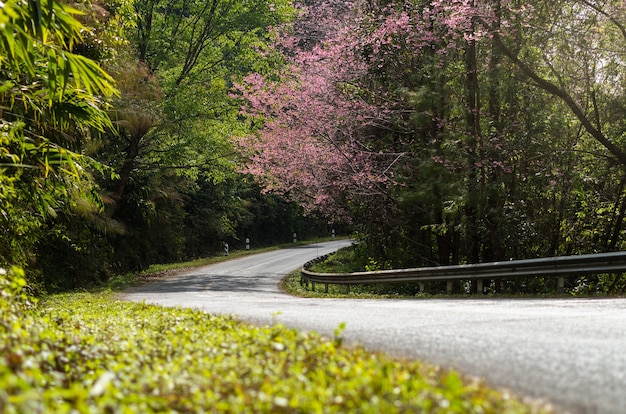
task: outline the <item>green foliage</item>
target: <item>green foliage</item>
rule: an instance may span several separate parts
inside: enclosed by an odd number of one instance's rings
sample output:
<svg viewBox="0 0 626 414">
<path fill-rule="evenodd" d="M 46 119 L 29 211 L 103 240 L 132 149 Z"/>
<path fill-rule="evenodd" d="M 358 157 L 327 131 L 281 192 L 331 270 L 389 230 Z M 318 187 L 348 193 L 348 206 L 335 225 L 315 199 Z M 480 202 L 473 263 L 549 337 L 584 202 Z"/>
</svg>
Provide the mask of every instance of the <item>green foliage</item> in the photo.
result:
<svg viewBox="0 0 626 414">
<path fill-rule="evenodd" d="M 626 274 L 623 273 L 619 274 L 605 274 L 581 277 L 570 283 L 570 286 L 565 287 L 575 296 L 592 296 L 597 295 L 602 296 L 620 294 L 624 294 L 626 291 Z"/>
<path fill-rule="evenodd" d="M 366 269 L 366 263 L 360 263 L 358 253 L 361 247 L 357 244 L 350 245 L 352 246 L 345 247 L 329 255 L 325 260 L 315 263 L 311 268 L 312 271 L 322 273 L 328 272 L 331 273 L 347 273 L 367 270 Z"/>
<path fill-rule="evenodd" d="M 292 54 L 306 55 L 295 63 L 330 59 L 339 49 L 352 51 L 356 57 L 367 56 L 367 76 L 356 70 L 349 82 L 350 88 L 368 90 L 363 99 L 387 112 L 374 126 L 355 133 L 354 144 L 378 154 L 401 154 L 390 166 L 381 167 L 394 181 L 381 195 L 364 190 L 355 201 L 338 200 L 339 207 L 349 210 L 356 227 L 363 236 L 358 263 L 369 263 L 369 269 L 473 263 L 619 250 L 624 248 L 626 206 L 624 170 L 624 77 L 623 57 L 608 46 L 625 42 L 623 2 L 613 0 L 604 2 L 530 2 L 531 14 L 507 2 L 473 2 L 460 10 L 460 2 L 443 7 L 441 15 L 434 16 L 428 2 L 367 2 L 353 14 L 341 14 L 344 44 L 332 37 L 332 30 L 320 31 L 319 52 L 306 53 L 294 46 Z M 555 289 L 551 279 L 496 283 L 504 291 L 511 292 L 518 288 L 540 293 Z M 455 13 L 460 22 L 466 17 L 465 25 L 450 26 L 447 13 Z M 426 27 L 433 32 L 414 48 L 404 48 L 425 33 Z M 618 287 L 621 283 L 584 283 L 588 286 Z M 272 137 L 273 125 L 263 137 Z M 326 187 L 310 185 L 312 192 Z M 273 168 L 271 164 L 262 165 L 261 171 Z"/>
<path fill-rule="evenodd" d="M 36 1 L 10 1 L 3 3 L 0 13 L 0 77 L 4 80 L 0 89 L 0 203 L 2 210 L 0 217 L 1 238 L 0 249 L 0 263 L 33 264 L 33 245 L 43 238 L 42 226 L 61 212 L 71 212 L 83 199 L 98 205 L 98 197 L 93 190 L 87 168 L 106 169 L 80 153 L 81 146 L 91 135 L 92 131 L 101 131 L 112 125 L 104 110 L 106 100 L 116 93 L 112 80 L 97 63 L 73 52 L 73 47 L 82 40 L 84 26 L 74 18 L 78 11 L 66 5 L 50 0 Z"/>
<path fill-rule="evenodd" d="M 521 277 L 505 280 L 483 280 L 483 286 L 486 294 L 495 295 L 510 295 L 517 296 L 521 295 L 550 296 L 592 296 L 623 295 L 626 291 L 626 274 L 607 274 L 565 277 L 565 293 L 557 293 L 557 279 L 553 277 Z M 420 292 L 419 283 L 378 284 L 368 285 L 352 285 L 347 293 L 345 285 L 332 285 L 316 284 L 314 290 L 312 284 L 303 284 L 301 272 L 297 271 L 290 275 L 281 282 L 282 288 L 289 293 L 304 297 L 338 297 L 371 298 L 408 297 L 435 295 L 447 295 L 446 282 L 429 282 L 424 284 L 424 292 Z M 330 255 L 324 260 L 313 264 L 309 270 L 319 273 L 346 273 L 381 270 L 374 262 L 364 263 L 361 246 L 355 244 L 345 247 Z M 472 293 L 472 281 L 462 280 L 456 283 L 454 294 L 467 295 Z"/>
<path fill-rule="evenodd" d="M 233 84 L 252 72 L 272 79 L 286 60 L 273 45 L 276 27 L 292 23 L 297 13 L 291 1 L 214 1 L 114 0 L 94 3 L 84 0 L 68 4 L 51 0 L 9 0 L 0 9 L 0 264 L 18 264 L 31 270 L 28 275 L 58 289 L 94 284 L 114 274 L 145 268 L 156 262 L 171 262 L 214 254 L 225 243 L 240 248 L 248 237 L 258 246 L 288 241 L 294 231 L 301 237 L 328 233 L 325 221 L 302 217 L 302 209 L 262 190 L 237 173 L 240 162 L 228 139 L 256 129 L 240 116 L 240 100 L 231 94 Z M 502 53 L 508 45 L 535 72 L 571 95 L 601 134 L 621 148 L 626 137 L 622 58 L 608 46 L 625 41 L 619 26 L 624 17 L 621 3 L 613 0 L 593 6 L 586 2 L 567 4 L 534 2 L 536 14 L 503 7 L 501 17 L 513 31 L 500 33 L 502 45 L 495 45 L 496 37 L 476 35 L 476 84 L 468 91 L 465 42 L 434 38 L 426 49 L 407 48 L 401 34 L 394 35 L 394 45 L 371 59 L 384 59 L 357 83 L 342 87 L 363 91 L 363 100 L 394 102 L 384 123 L 367 130 L 358 142 L 372 152 L 400 154 L 388 171 L 396 186 L 347 206 L 362 237 L 353 260 L 360 270 L 486 261 L 625 249 L 626 187 L 624 168 L 588 133 L 563 101 L 542 89 L 528 86 L 528 76 L 510 76 L 519 68 Z M 367 46 L 394 2 L 373 3 L 365 7 L 373 14 L 360 16 L 365 43 L 353 42 L 357 55 L 372 53 Z M 569 282 L 568 290 L 597 294 L 624 292 L 624 279 L 600 276 Z M 551 280 L 526 280 L 498 285 L 503 292 L 527 291 L 541 293 L 555 289 Z M 478 99 L 473 128 L 468 127 L 469 91 Z M 403 4 L 414 18 L 420 15 L 421 2 Z M 396 291 L 409 294 L 415 287 L 405 286 Z"/>
<path fill-rule="evenodd" d="M 235 0 L 220 0 L 211 2 L 144 0 L 134 1 L 116 0 L 100 3 L 93 8 L 81 1 L 85 14 L 82 19 L 90 24 L 80 48 L 101 57 L 119 86 L 120 94 L 111 100 L 110 114 L 116 128 L 80 146 L 84 152 L 116 172 L 114 177 L 98 174 L 99 192 L 104 202 L 102 215 L 86 218 L 63 214 L 49 226 L 54 235 L 37 246 L 38 263 L 45 264 L 45 279 L 61 286 L 84 286 L 113 274 L 146 269 L 150 264 L 173 262 L 212 255 L 227 242 L 234 248 L 250 237 L 256 246 L 284 241 L 296 230 L 301 210 L 272 196 L 265 196 L 236 171 L 238 162 L 228 138 L 251 128 L 238 116 L 240 102 L 230 95 L 232 84 L 251 70 L 269 72 L 282 61 L 276 53 L 268 53 L 272 27 L 289 20 L 295 11 L 289 1 L 246 2 Z M 84 254 L 89 243 L 93 245 L 94 255 Z M 89 236 L 86 229 L 99 230 Z"/>
<path fill-rule="evenodd" d="M 294 8 L 288 0 L 247 2 L 238 0 L 188 1 L 138 0 L 133 2 L 135 23 L 129 33 L 132 49 L 136 56 L 130 59 L 129 67 L 136 66 L 135 57 L 146 70 L 145 76 L 137 76 L 139 88 L 125 92 L 118 103 L 119 116 L 124 122 L 120 130 L 123 135 L 129 135 L 130 145 L 122 150 L 120 161 L 132 163 L 135 168 L 155 170 L 155 166 L 173 171 L 191 181 L 201 178 L 220 182 L 233 177 L 237 161 L 228 137 L 250 128 L 238 116 L 240 103 L 230 95 L 233 82 L 244 76 L 252 70 L 266 72 L 272 70 L 281 61 L 267 53 L 271 29 L 290 19 Z M 157 96 L 145 87 L 150 83 L 156 84 L 163 94 Z M 120 83 L 129 76 L 124 75 L 133 71 L 120 65 Z M 142 132 L 136 134 L 137 119 L 141 120 Z M 122 180 L 127 179 L 126 174 L 122 173 Z M 125 195 L 120 190 L 118 196 Z"/>
<path fill-rule="evenodd" d="M 395 360 L 380 354 L 371 354 L 359 347 L 344 348 L 339 339 L 343 326 L 338 327 L 335 340 L 327 340 L 313 333 L 303 333 L 280 326 L 252 327 L 228 317 L 214 316 L 196 310 L 163 308 L 140 303 L 128 303 L 115 300 L 110 293 L 91 293 L 69 294 L 50 297 L 37 306 L 23 294 L 24 279 L 18 277 L 8 278 L 4 274 L 0 279 L 0 406 L 3 412 L 48 412 L 53 413 L 124 412 L 370 412 L 522 413 L 543 411 L 537 407 L 529 407 L 512 398 L 489 389 L 482 382 L 462 378 L 458 374 L 415 362 Z"/>
</svg>

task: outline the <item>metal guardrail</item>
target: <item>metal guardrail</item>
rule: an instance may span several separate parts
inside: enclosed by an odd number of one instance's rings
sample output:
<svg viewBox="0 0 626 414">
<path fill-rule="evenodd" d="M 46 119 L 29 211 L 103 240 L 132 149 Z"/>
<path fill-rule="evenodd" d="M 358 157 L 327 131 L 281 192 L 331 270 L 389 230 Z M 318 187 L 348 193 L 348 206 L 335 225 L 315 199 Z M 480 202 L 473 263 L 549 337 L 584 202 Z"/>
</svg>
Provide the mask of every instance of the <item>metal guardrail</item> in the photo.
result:
<svg viewBox="0 0 626 414">
<path fill-rule="evenodd" d="M 329 284 L 347 285 L 348 290 L 350 285 L 367 284 L 394 283 L 444 281 L 448 282 L 448 291 L 451 290 L 452 282 L 458 280 L 477 280 L 479 292 L 482 291 L 482 281 L 499 278 L 536 277 L 558 277 L 557 289 L 562 290 L 565 276 L 589 275 L 593 274 L 626 272 L 626 251 L 618 252 L 519 260 L 448 266 L 428 267 L 348 273 L 316 273 L 309 270 L 312 264 L 324 260 L 326 255 L 308 262 L 303 266 L 302 273 L 303 282 L 326 283 L 326 291 Z"/>
</svg>

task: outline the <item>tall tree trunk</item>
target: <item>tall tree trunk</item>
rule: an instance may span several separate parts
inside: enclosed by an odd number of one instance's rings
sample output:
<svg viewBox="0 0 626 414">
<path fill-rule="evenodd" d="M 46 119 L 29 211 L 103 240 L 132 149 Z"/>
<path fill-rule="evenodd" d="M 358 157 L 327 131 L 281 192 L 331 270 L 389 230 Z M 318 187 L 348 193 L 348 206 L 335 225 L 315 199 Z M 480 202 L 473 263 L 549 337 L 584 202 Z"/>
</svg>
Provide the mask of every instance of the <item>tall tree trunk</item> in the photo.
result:
<svg viewBox="0 0 626 414">
<path fill-rule="evenodd" d="M 607 238 L 605 245 L 606 251 L 614 251 L 617 245 L 623 225 L 623 222 L 626 215 L 626 195 L 624 195 L 624 188 L 626 184 L 626 176 L 624 176 L 620 183 L 620 188 L 618 198 L 619 201 L 616 202 L 616 211 L 614 215 L 614 219 L 612 221 L 612 231 L 610 232 L 607 231 Z M 621 204 L 618 210 L 617 208 L 617 204 Z M 608 238 L 609 233 L 611 238 Z"/>
<path fill-rule="evenodd" d="M 466 126 L 467 130 L 465 143 L 468 167 L 467 178 L 467 198 L 465 207 L 466 223 L 466 256 L 468 263 L 479 263 L 480 242 L 479 231 L 480 209 L 480 181 L 478 163 L 480 155 L 481 138 L 480 129 L 480 95 L 477 65 L 477 48 L 475 40 L 470 39 L 467 45 L 465 55 L 465 62 L 466 78 L 465 82 L 466 102 Z M 473 33 L 473 24 L 471 29 Z"/>
<path fill-rule="evenodd" d="M 130 178 L 136 159 L 139 154 L 139 141 L 131 139 L 127 148 L 126 149 L 126 154 L 119 174 L 119 178 L 112 197 L 114 201 L 118 204 L 125 194 L 126 186 Z"/>
<path fill-rule="evenodd" d="M 134 6 L 137 17 L 137 39 L 138 57 L 140 61 L 146 63 L 151 70 L 156 69 L 150 66 L 148 52 L 152 31 L 152 25 L 155 2 L 150 0 L 145 6 L 145 10 L 142 10 L 141 3 L 137 2 Z"/>
<path fill-rule="evenodd" d="M 501 212 L 503 207 L 499 191 L 499 184 L 502 180 L 500 171 L 494 168 L 489 171 L 485 185 L 487 189 L 486 194 L 486 210 L 484 221 L 489 236 L 485 242 L 483 254 L 483 260 L 487 262 L 503 260 L 505 255 L 505 250 L 500 235 Z M 488 110 L 490 129 L 488 135 L 491 139 L 498 139 L 504 135 L 501 117 L 501 109 L 502 99 L 500 90 L 502 75 L 501 71 L 502 53 L 495 42 L 491 42 L 491 47 L 488 70 L 489 81 L 488 88 Z M 501 0 L 495 0 L 493 4 L 494 13 L 499 21 L 495 23 L 498 27 L 501 15 Z"/>
<path fill-rule="evenodd" d="M 120 200 L 122 199 L 126 191 L 126 187 L 141 151 L 144 140 L 146 136 L 154 126 L 152 117 L 149 115 L 129 112 L 125 114 L 124 126 L 128 136 L 128 144 L 125 150 L 125 157 L 119 175 L 120 177 L 118 181 L 112 197 L 116 204 L 112 213 L 114 213 Z"/>
</svg>

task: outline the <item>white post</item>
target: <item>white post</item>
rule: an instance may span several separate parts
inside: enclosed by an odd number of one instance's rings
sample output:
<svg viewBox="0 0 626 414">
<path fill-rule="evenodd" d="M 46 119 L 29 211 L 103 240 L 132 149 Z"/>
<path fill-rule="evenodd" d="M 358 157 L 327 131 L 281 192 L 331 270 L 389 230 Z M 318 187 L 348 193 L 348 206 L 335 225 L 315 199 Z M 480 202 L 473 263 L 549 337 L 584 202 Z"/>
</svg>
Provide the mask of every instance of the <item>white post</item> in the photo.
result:
<svg viewBox="0 0 626 414">
<path fill-rule="evenodd" d="M 248 238 L 246 238 L 246 250 L 250 250 L 250 239 Z"/>
<path fill-rule="evenodd" d="M 332 229 L 332 238 L 335 238 L 335 231 L 336 230 Z"/>
<path fill-rule="evenodd" d="M 297 235 L 294 231 L 293 236 L 293 243 L 297 243 Z"/>
</svg>

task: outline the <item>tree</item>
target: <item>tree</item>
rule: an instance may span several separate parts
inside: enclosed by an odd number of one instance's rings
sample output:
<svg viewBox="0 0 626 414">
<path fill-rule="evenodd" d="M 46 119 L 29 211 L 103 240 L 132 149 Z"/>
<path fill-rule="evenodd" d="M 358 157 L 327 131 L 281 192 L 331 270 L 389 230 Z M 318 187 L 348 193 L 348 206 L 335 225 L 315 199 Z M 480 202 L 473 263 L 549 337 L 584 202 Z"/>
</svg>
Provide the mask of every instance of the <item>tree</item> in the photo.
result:
<svg viewBox="0 0 626 414">
<path fill-rule="evenodd" d="M 243 197 L 238 198 L 224 186 L 240 188 L 233 183 L 241 179 L 235 170 L 237 158 L 228 137 L 250 128 L 238 115 L 239 101 L 231 96 L 232 83 L 252 70 L 270 73 L 281 61 L 279 56 L 267 52 L 266 44 L 272 36 L 271 26 L 289 19 L 292 12 L 289 2 L 200 1 L 188 2 L 134 1 L 131 17 L 136 24 L 129 32 L 129 45 L 118 52 L 118 59 L 110 64 L 110 71 L 120 85 L 120 97 L 114 100 L 111 112 L 117 131 L 104 137 L 93 156 L 117 170 L 119 178 L 102 182 L 108 193 L 106 213 L 110 221 L 119 224 L 106 235 L 114 250 L 122 253 L 113 258 L 119 271 L 144 268 L 155 261 L 174 261 L 211 252 L 225 239 L 236 240 L 240 214 L 247 214 Z M 209 202 L 208 195 L 217 197 Z M 169 236 L 171 243 L 162 242 Z"/>
<path fill-rule="evenodd" d="M 289 195 L 300 202 L 309 211 L 317 209 L 334 218 L 348 218 L 346 204 L 359 202 L 368 197 L 384 196 L 392 179 L 390 167 L 402 154 L 381 154 L 362 137 L 380 126 L 389 115 L 387 107 L 373 103 L 382 103 L 384 98 L 375 96 L 376 91 L 368 90 L 361 81 L 367 74 L 366 65 L 347 44 L 358 39 L 345 26 L 344 15 L 336 15 L 334 22 L 338 32 L 315 45 L 311 45 L 308 31 L 302 34 L 303 38 L 288 36 L 282 39 L 282 47 L 289 47 L 290 64 L 276 80 L 256 74 L 247 77 L 238 88 L 249 104 L 244 113 L 263 126 L 256 136 L 248 136 L 236 141 L 241 150 L 252 162 L 252 167 L 246 171 L 258 176 L 268 189 Z M 329 20 L 332 16 L 321 12 L 335 13 L 336 7 L 322 8 L 315 17 Z M 296 47 L 300 44 L 307 46 L 302 51 Z"/>
<path fill-rule="evenodd" d="M 2 204 L 1 224 L 0 263 L 28 264 L 34 243 L 43 237 L 41 226 L 50 218 L 56 216 L 57 212 L 75 210 L 81 199 L 93 204 L 99 201 L 87 172 L 88 167 L 104 168 L 80 153 L 82 145 L 94 131 L 102 131 L 111 125 L 104 109 L 106 100 L 116 93 L 112 79 L 93 61 L 72 51 L 82 39 L 83 26 L 75 19 L 76 10 L 54 1 L 43 0 L 17 1 L 4 2 L 0 11 L 0 73 L 2 84 L 0 92 L 2 128 L 0 143 L 0 200 Z"/>
<path fill-rule="evenodd" d="M 141 170 L 169 169 L 193 178 L 202 175 L 219 180 L 224 178 L 225 171 L 232 170 L 232 150 L 226 139 L 231 131 L 243 128 L 237 118 L 237 103 L 229 97 L 229 89 L 234 78 L 245 75 L 250 69 L 260 70 L 271 67 L 271 57 L 264 56 L 265 44 L 268 40 L 269 28 L 289 18 L 291 10 L 287 1 L 242 2 L 237 0 L 185 1 L 140 0 L 134 2 L 136 23 L 131 39 L 139 61 L 138 65 L 131 60 L 118 71 L 121 80 L 131 79 L 135 89 L 122 96 L 118 103 L 121 134 L 126 140 L 118 159 L 120 178 L 114 191 L 115 200 L 122 199 L 132 171 Z"/>
<path fill-rule="evenodd" d="M 609 41 L 626 42 L 626 32 L 620 20 L 624 20 L 626 11 L 622 2 L 614 2 L 602 5 L 587 1 L 552 2 L 549 7 L 541 6 L 536 9 L 541 10 L 540 16 L 550 13 L 557 17 L 541 33 L 548 49 L 543 53 L 544 68 L 537 69 L 530 66 L 504 42 L 501 32 L 490 27 L 494 41 L 502 51 L 534 84 L 563 101 L 580 122 L 590 136 L 599 142 L 614 157 L 622 164 L 626 163 L 626 152 L 621 146 L 602 132 L 603 127 L 597 101 L 599 92 L 609 86 L 607 83 L 616 75 L 613 68 L 624 59 L 605 42 Z M 575 85 L 585 85 L 582 89 L 575 88 Z M 603 28 L 599 31 L 594 29 L 599 25 Z M 559 56 L 559 63 L 554 60 L 555 56 Z M 565 73 L 571 78 L 566 80 Z"/>
<path fill-rule="evenodd" d="M 336 1 L 315 4 L 323 10 L 342 10 L 335 24 L 328 24 L 328 14 L 308 13 L 324 29 L 314 33 L 305 30 L 304 39 L 286 39 L 278 46 L 290 56 L 292 67 L 280 80 L 251 75 L 241 88 L 249 104 L 245 111 L 260 125 L 259 133 L 239 143 L 250 160 L 248 171 L 258 176 L 268 189 L 286 192 L 312 210 L 339 211 L 367 227 L 368 239 L 380 248 L 370 252 L 391 263 L 443 264 L 590 251 L 601 248 L 600 239 L 592 228 L 604 225 L 600 214 L 611 214 L 611 225 L 604 243 L 617 238 L 621 227 L 623 189 L 591 171 L 615 171 L 604 160 L 621 162 L 621 129 L 615 98 L 621 96 L 607 79 L 621 82 L 623 57 L 607 44 L 623 36 L 621 17 L 623 6 L 617 2 L 567 1 L 547 4 L 538 1 L 533 10 L 510 1 L 411 1 L 348 3 Z M 362 170 L 375 179 L 374 191 L 365 192 L 357 178 Z M 571 237 L 577 228 L 590 237 Z M 580 166 L 582 160 L 593 165 L 592 170 Z M 295 27 L 314 27 L 310 20 Z M 592 187 L 603 182 L 602 193 Z M 528 81 L 539 88 L 527 88 Z"/>
</svg>

